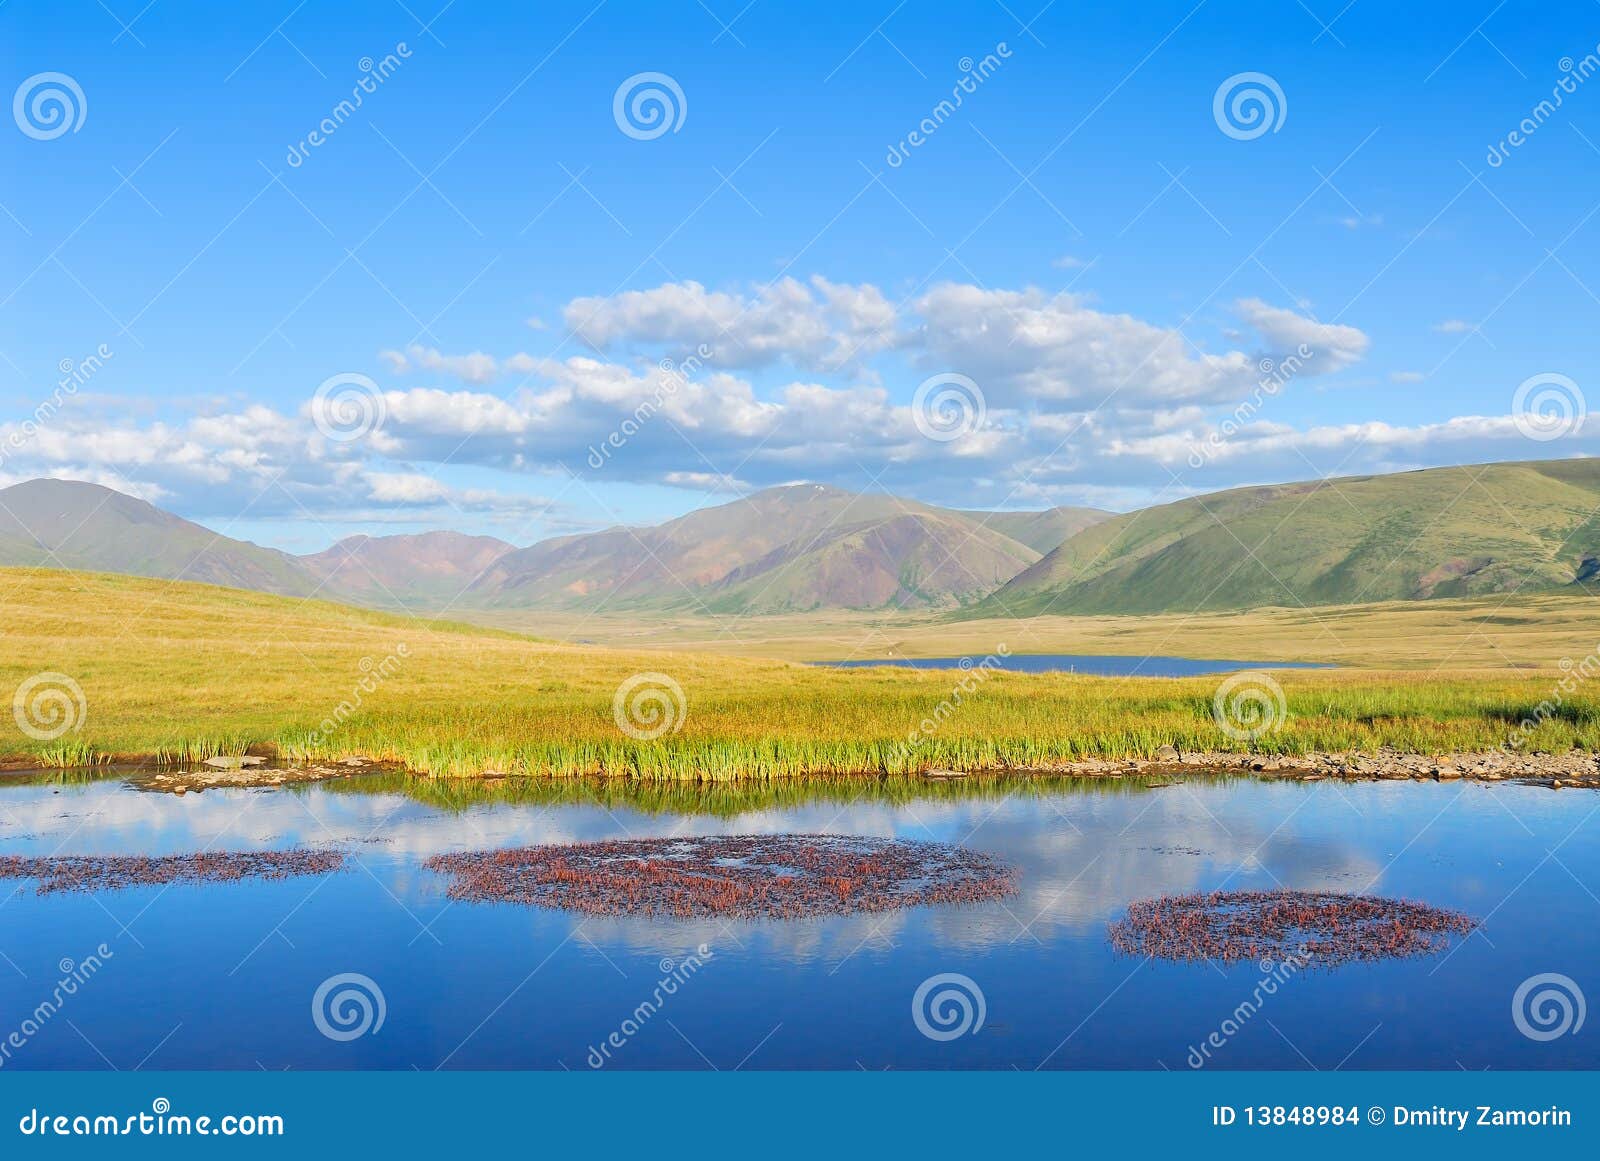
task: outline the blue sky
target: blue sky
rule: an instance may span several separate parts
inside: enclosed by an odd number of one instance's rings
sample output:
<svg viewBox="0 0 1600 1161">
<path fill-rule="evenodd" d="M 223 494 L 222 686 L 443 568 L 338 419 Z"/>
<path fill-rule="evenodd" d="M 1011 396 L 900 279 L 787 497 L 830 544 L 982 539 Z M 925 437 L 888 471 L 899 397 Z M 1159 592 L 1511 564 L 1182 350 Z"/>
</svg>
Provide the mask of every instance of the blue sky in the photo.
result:
<svg viewBox="0 0 1600 1161">
<path fill-rule="evenodd" d="M 1595 427 L 1577 421 L 1600 351 L 1600 77 L 1586 78 L 1600 39 L 1597 4 L 1349 4 L 1155 3 L 1127 11 L 1022 3 L 782 6 L 762 0 L 643 4 L 244 3 L 225 10 L 180 0 L 13 0 L 0 9 L 5 91 L 30 95 L 58 72 L 76 83 L 68 132 L 24 103 L 0 136 L 0 482 L 61 474 L 129 490 L 229 534 L 308 551 L 352 532 L 454 527 L 526 542 L 579 527 L 657 520 L 773 483 L 810 480 L 970 507 L 1134 506 L 1239 484 L 1456 463 L 1593 453 Z M 618 87 L 647 72 L 672 78 L 675 130 L 625 132 L 613 114 Z M 1270 77 L 1271 131 L 1218 124 L 1214 99 L 1230 77 Z M 329 439 L 316 423 L 318 386 L 338 375 L 373 411 L 353 439 Z M 956 375 L 954 430 L 925 434 L 918 385 Z M 657 367 L 711 350 L 667 393 Z M 1515 413 L 1537 403 L 1557 409 L 1536 440 Z M 597 468 L 588 449 L 632 425 Z M 63 393 L 61 364 L 91 369 Z M 357 109 L 336 108 L 376 72 Z M 289 156 L 328 117 L 334 131 Z M 1527 117 L 1534 129 L 1487 159 Z M 888 160 L 926 118 L 933 130 Z"/>
</svg>

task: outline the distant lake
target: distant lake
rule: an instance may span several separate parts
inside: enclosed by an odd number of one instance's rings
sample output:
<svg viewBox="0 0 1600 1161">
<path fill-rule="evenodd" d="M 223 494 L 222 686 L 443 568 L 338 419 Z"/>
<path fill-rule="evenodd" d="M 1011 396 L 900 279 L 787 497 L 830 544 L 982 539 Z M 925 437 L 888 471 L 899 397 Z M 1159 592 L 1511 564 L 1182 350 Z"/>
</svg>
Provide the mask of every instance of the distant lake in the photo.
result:
<svg viewBox="0 0 1600 1161">
<path fill-rule="evenodd" d="M 1223 660 L 1153 656 L 1049 654 L 1013 654 L 1004 658 L 995 658 L 1003 669 L 1027 673 L 1072 672 L 1094 675 L 1168 677 L 1178 677 L 1264 668 L 1279 669 L 1328 668 L 1320 663 Z M 903 658 L 819 662 L 815 664 L 836 668 L 901 667 L 924 669 L 946 669 L 969 668 L 985 659 L 971 655 L 963 657 Z"/>
</svg>

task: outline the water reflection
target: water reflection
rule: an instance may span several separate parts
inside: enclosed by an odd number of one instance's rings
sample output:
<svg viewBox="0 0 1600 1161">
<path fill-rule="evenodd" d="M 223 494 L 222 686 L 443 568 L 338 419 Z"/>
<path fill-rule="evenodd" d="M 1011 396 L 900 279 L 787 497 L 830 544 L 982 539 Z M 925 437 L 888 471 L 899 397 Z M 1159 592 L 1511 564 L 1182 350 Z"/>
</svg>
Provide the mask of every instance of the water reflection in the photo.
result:
<svg viewBox="0 0 1600 1161">
<path fill-rule="evenodd" d="M 1595 1050 L 1575 1041 L 1531 1048 L 1505 1018 L 1510 991 L 1527 975 L 1590 962 L 1600 949 L 1600 906 L 1581 884 L 1600 881 L 1600 856 L 1589 795 L 1506 785 L 1271 783 L 1218 777 L 1161 785 L 1137 779 L 853 779 L 710 786 L 511 782 L 478 784 L 376 776 L 276 790 L 215 790 L 179 796 L 132 789 L 117 778 L 35 778 L 0 781 L 0 854 L 153 854 L 307 846 L 345 851 L 348 869 L 313 882 L 134 889 L 103 896 L 34 896 L 31 883 L 0 885 L 0 1013 L 30 1011 L 54 961 L 107 938 L 119 957 L 79 1000 L 73 1021 L 113 1061 L 136 1061 L 177 1025 L 150 1066 L 579 1067 L 589 1044 L 636 1003 L 661 961 L 704 943 L 716 951 L 704 979 L 674 999 L 673 1025 L 640 1036 L 607 1067 L 728 1067 L 763 1042 L 748 1066 L 1179 1067 L 1188 1046 L 1236 1004 L 1249 971 L 1126 962 L 1106 946 L 1105 924 L 1135 899 L 1217 887 L 1365 891 L 1414 897 L 1491 918 L 1487 928 L 1440 963 L 1361 965 L 1300 980 L 1276 1000 L 1272 1031 L 1242 1037 L 1210 1067 L 1332 1067 L 1376 1023 L 1353 1066 L 1570 1066 L 1591 1062 Z M 594 918 L 511 906 L 451 902 L 422 859 L 451 851 L 629 837 L 786 832 L 868 835 L 951 842 L 993 854 L 1016 867 L 1020 893 L 1000 903 L 779 923 Z M 321 980 L 356 970 L 382 983 L 392 1016 L 382 1035 L 336 1046 L 309 1026 L 305 1006 Z M 909 997 L 923 979 L 958 970 L 983 984 L 992 1027 L 949 1045 L 928 1040 L 909 1022 Z M 18 1067 L 103 1067 L 80 1038 L 57 1028 L 34 1039 Z"/>
</svg>

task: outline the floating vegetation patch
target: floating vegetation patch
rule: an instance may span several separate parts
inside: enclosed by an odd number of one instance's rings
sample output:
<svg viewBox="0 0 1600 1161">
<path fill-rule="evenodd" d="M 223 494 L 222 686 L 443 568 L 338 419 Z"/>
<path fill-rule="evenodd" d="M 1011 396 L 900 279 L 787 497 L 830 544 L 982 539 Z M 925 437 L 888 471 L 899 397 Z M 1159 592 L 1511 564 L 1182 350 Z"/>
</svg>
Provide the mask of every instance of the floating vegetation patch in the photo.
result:
<svg viewBox="0 0 1600 1161">
<path fill-rule="evenodd" d="M 1370 961 L 1432 954 L 1446 949 L 1452 937 L 1468 935 L 1478 922 L 1466 915 L 1417 902 L 1329 892 L 1273 890 L 1202 893 L 1140 901 L 1108 929 L 1113 948 L 1120 953 L 1177 960 L 1210 960 L 1223 962 L 1300 960 L 1314 966 L 1329 967 L 1355 961 Z"/>
<path fill-rule="evenodd" d="M 130 887 L 179 883 L 222 883 L 253 879 L 278 879 L 331 872 L 341 867 L 345 856 L 338 851 L 293 849 L 277 851 L 217 852 L 160 856 L 98 856 L 86 855 L 38 857 L 0 856 L 0 879 L 37 879 L 37 892 L 118 890 Z"/>
<path fill-rule="evenodd" d="M 427 866 L 454 878 L 447 892 L 454 899 L 521 903 L 602 915 L 690 918 L 788 919 L 882 911 L 927 904 L 966 904 L 1002 898 L 1016 891 L 1011 869 L 991 856 L 944 844 L 866 837 L 815 835 L 760 835 L 620 840 L 443 855 L 427 859 Z"/>
</svg>

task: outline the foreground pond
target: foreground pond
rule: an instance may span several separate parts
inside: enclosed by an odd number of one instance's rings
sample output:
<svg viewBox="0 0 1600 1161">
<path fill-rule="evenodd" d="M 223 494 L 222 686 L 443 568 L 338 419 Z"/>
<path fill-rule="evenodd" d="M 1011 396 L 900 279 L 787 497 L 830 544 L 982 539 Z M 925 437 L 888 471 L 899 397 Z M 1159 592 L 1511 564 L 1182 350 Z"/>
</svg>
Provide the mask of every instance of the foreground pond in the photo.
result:
<svg viewBox="0 0 1600 1161">
<path fill-rule="evenodd" d="M 1259 662 L 1155 656 L 1054 654 L 1009 654 L 988 659 L 1000 668 L 1026 673 L 1068 672 L 1104 676 L 1181 677 L 1255 669 L 1289 669 L 1328 668 L 1323 664 L 1302 662 Z M 815 664 L 836 668 L 896 667 L 926 669 L 970 669 L 982 658 L 966 656 L 962 657 L 872 659 L 820 662 Z"/>
<path fill-rule="evenodd" d="M 132 789 L 117 780 L 0 780 L 0 856 L 127 855 L 312 848 L 343 852 L 342 869 L 283 878 L 40 893 L 29 879 L 0 882 L 0 1068 L 820 1068 L 1287 1068 L 1574 1068 L 1600 1065 L 1600 1027 L 1535 1040 L 1513 1020 L 1513 996 L 1527 979 L 1557 972 L 1596 992 L 1600 957 L 1600 796 L 1516 785 L 1272 783 L 1217 779 L 1154 787 L 1131 782 L 834 782 L 718 791 L 694 814 L 692 791 L 578 786 L 465 787 L 362 778 L 289 790 L 215 790 L 181 797 Z M 959 845 L 1010 864 L 1018 892 L 997 901 L 783 921 L 640 919 L 448 899 L 449 878 L 422 865 L 431 856 L 506 847 L 676 835 L 870 835 Z M 1280 887 L 1413 898 L 1483 919 L 1482 929 L 1432 957 L 1285 972 L 1280 965 L 1175 963 L 1116 954 L 1106 930 L 1136 900 L 1202 890 Z"/>
</svg>

